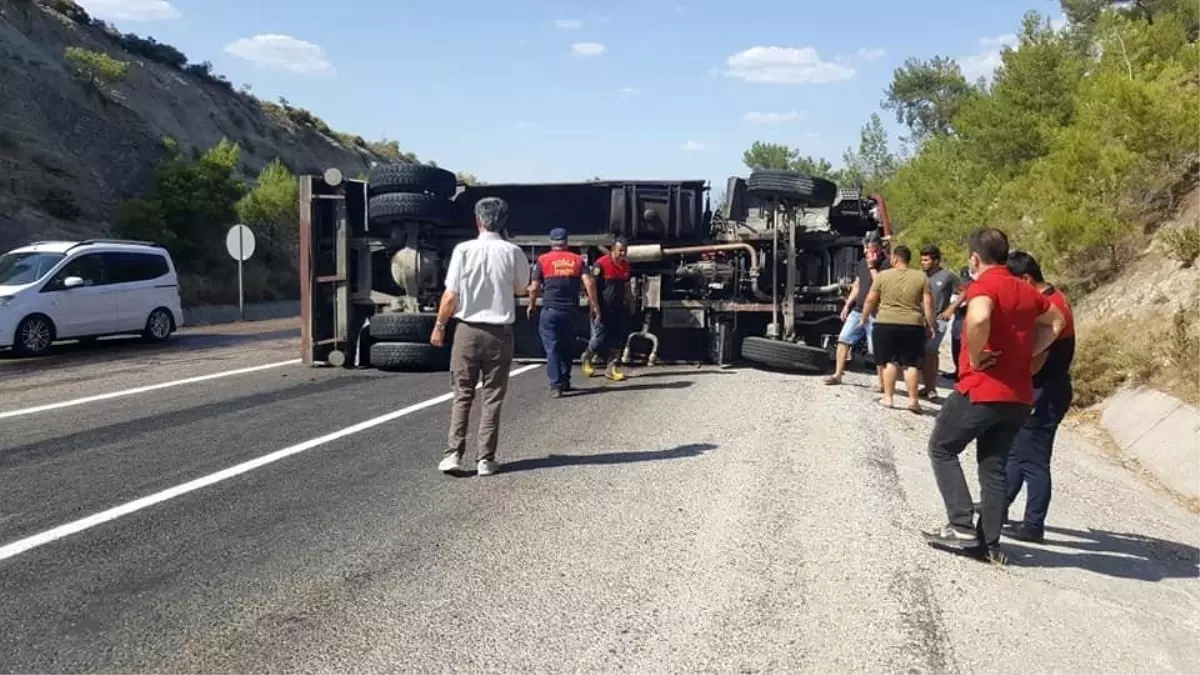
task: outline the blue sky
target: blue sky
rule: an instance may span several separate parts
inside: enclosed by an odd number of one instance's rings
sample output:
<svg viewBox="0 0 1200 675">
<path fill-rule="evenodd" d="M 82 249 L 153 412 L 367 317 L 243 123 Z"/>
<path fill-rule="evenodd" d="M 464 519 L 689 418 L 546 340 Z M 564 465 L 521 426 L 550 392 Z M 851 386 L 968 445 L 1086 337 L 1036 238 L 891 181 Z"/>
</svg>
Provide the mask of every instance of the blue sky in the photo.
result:
<svg viewBox="0 0 1200 675">
<path fill-rule="evenodd" d="M 955 56 L 970 75 L 987 74 L 997 62 L 1000 46 L 1011 43 L 1024 11 L 1032 9 L 1052 17 L 1061 16 L 1057 0 L 993 0 L 973 6 L 948 0 L 901 3 L 873 0 L 816 3 L 799 0 L 608 0 L 601 2 L 530 0 L 465 0 L 444 4 L 399 0 L 340 0 L 336 3 L 294 0 L 76 0 L 94 15 L 179 48 L 194 62 L 208 60 L 236 85 L 250 84 L 257 95 L 273 101 L 281 96 L 316 113 L 337 130 L 397 140 L 402 147 L 451 170 L 471 172 L 487 182 L 581 180 L 590 178 L 707 179 L 720 184 L 729 174 L 745 175 L 740 155 L 755 140 L 783 142 L 839 164 L 844 147 L 857 145 L 859 127 L 879 110 L 896 147 L 901 129 L 879 104 L 895 70 L 907 57 Z"/>
</svg>

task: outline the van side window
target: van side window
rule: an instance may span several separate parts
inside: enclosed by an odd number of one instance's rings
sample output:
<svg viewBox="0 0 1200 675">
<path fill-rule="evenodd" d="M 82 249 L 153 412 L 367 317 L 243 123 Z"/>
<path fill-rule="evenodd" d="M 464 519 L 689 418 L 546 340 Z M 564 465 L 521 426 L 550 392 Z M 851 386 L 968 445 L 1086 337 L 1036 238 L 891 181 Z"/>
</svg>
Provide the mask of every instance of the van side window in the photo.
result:
<svg viewBox="0 0 1200 675">
<path fill-rule="evenodd" d="M 82 255 L 69 262 L 50 279 L 43 288 L 42 292 L 56 291 L 64 289 L 63 281 L 69 277 L 76 276 L 84 279 L 84 286 L 90 286 L 103 285 L 109 283 L 103 258 L 103 254 L 94 253 Z"/>
<path fill-rule="evenodd" d="M 168 274 L 169 268 L 165 259 L 160 255 L 148 253 L 129 252 L 105 253 L 105 262 L 111 278 L 111 283 L 118 283 L 139 282 L 153 280 Z"/>
</svg>

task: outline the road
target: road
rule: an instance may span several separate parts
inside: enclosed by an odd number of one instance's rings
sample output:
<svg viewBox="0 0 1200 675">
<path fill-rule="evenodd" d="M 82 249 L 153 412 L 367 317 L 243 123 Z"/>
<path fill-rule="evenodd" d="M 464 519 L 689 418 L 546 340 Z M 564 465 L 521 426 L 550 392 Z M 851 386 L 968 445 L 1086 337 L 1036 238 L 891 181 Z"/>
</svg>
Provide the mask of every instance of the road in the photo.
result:
<svg viewBox="0 0 1200 675">
<path fill-rule="evenodd" d="M 592 392 L 552 401 L 540 366 L 514 375 L 505 407 L 499 475 L 452 478 L 435 472 L 448 418 L 446 375 L 305 368 L 288 362 L 298 356 L 294 338 L 269 327 L 200 349 L 188 340 L 149 352 L 89 353 L 44 364 L 0 363 L 0 669 L 4 672 L 1113 672 L 1196 672 L 1200 667 L 1197 527 L 1194 515 L 1074 433 L 1064 433 L 1056 453 L 1056 491 L 1048 545 L 1009 544 L 1014 561 L 1003 569 L 931 549 L 917 532 L 944 519 L 923 446 L 933 419 L 875 407 L 866 376 L 850 375 L 847 387 L 829 388 L 812 378 L 750 370 L 674 367 L 643 370 L 624 383 L 583 382 Z M 157 385 L 279 363 L 285 365 L 146 390 Z"/>
</svg>

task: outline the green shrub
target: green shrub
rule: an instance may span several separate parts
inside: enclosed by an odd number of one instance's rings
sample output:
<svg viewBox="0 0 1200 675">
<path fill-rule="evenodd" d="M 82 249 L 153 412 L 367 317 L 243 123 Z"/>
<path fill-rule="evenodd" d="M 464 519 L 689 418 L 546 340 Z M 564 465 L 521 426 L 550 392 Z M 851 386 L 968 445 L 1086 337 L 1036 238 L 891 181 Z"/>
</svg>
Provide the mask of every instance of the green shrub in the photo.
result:
<svg viewBox="0 0 1200 675">
<path fill-rule="evenodd" d="M 1189 223 L 1173 228 L 1167 229 L 1161 233 L 1162 239 L 1171 257 L 1179 262 L 1185 267 L 1191 267 L 1200 253 L 1200 227 L 1195 223 Z"/>
<path fill-rule="evenodd" d="M 75 47 L 66 47 L 64 57 L 69 67 L 80 76 L 88 78 L 93 84 L 111 84 L 125 79 L 128 73 L 128 62 L 117 60 L 104 53 Z"/>
</svg>

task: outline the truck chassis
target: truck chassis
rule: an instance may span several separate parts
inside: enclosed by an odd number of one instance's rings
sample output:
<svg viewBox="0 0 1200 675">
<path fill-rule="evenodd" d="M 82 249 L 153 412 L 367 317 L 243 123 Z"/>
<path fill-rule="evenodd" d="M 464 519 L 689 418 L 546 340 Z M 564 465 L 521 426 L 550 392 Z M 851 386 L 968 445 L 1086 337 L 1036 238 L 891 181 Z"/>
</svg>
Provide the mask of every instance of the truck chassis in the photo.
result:
<svg viewBox="0 0 1200 675">
<path fill-rule="evenodd" d="M 449 171 L 417 164 L 393 164 L 374 167 L 367 181 L 347 180 L 336 170 L 300 177 L 300 222 L 302 357 L 308 365 L 365 366 L 399 370 L 436 370 L 448 368 L 449 350 L 427 344 L 452 246 L 475 236 L 473 209 L 479 198 L 503 197 L 510 205 L 508 239 L 526 251 L 530 261 L 549 249 L 548 230 L 566 226 L 572 247 L 590 262 L 605 253 L 617 235 L 628 241 L 641 328 L 628 334 L 622 359 L 630 364 L 705 363 L 728 365 L 744 360 L 772 368 L 817 372 L 830 368 L 842 307 L 861 257 L 863 236 L 891 237 L 891 227 L 883 197 L 840 188 L 830 182 L 789 171 L 753 171 L 748 178 L 732 177 L 726 183 L 726 202 L 712 212 L 707 181 L 592 181 L 584 183 L 460 185 Z M 535 328 L 519 311 L 516 350 L 517 360 L 545 359 Z M 580 321 L 577 357 L 588 337 L 587 321 Z"/>
</svg>

